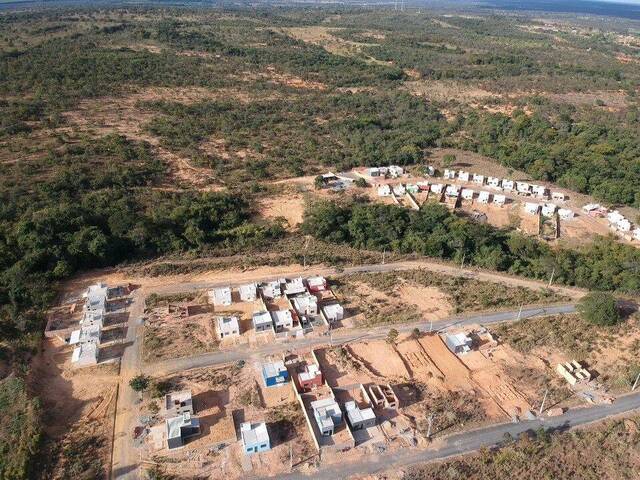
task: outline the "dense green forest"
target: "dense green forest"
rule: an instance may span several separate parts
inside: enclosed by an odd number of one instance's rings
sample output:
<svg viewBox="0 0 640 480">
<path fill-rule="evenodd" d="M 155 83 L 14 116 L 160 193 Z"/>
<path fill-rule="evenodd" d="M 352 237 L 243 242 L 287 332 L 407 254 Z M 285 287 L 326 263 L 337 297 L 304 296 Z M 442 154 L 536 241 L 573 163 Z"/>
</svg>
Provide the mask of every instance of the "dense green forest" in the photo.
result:
<svg viewBox="0 0 640 480">
<path fill-rule="evenodd" d="M 640 291 L 640 251 L 633 247 L 622 245 L 611 239 L 600 239 L 579 250 L 555 249 L 536 239 L 523 236 L 515 231 L 506 231 L 468 220 L 450 212 L 443 204 L 427 204 L 418 212 L 396 206 L 372 204 L 365 201 L 343 202 L 322 201 L 315 204 L 306 213 L 302 228 L 304 232 L 329 241 L 348 244 L 357 248 L 417 253 L 431 257 L 449 259 L 486 268 L 542 279 L 549 279 L 553 273 L 556 282 L 597 290 L 617 290 L 630 293 Z"/>
</svg>

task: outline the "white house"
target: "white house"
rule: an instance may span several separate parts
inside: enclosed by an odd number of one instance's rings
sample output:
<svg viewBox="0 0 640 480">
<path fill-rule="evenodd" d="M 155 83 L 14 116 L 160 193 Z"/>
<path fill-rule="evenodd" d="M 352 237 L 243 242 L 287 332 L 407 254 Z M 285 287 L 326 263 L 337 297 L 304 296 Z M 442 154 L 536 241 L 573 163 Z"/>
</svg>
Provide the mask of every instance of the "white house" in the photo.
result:
<svg viewBox="0 0 640 480">
<path fill-rule="evenodd" d="M 282 280 L 275 280 L 265 283 L 261 288 L 263 296 L 269 299 L 273 299 L 281 297 L 282 292 L 281 284 L 285 282 Z"/>
<path fill-rule="evenodd" d="M 473 180 L 472 178 L 473 183 L 477 184 L 478 185 L 484 185 L 485 181 L 485 176 L 480 174 L 473 174 Z"/>
<path fill-rule="evenodd" d="M 254 282 L 249 284 L 241 285 L 239 288 L 239 296 L 241 301 L 246 302 L 251 302 L 257 300 L 257 286 Z"/>
<path fill-rule="evenodd" d="M 318 314 L 317 299 L 314 295 L 308 294 L 304 295 L 301 295 L 293 298 L 292 301 L 295 309 L 299 315 L 314 315 Z"/>
<path fill-rule="evenodd" d="M 516 182 L 516 189 L 518 194 L 529 195 L 531 192 L 531 185 L 525 182 Z"/>
<path fill-rule="evenodd" d="M 443 184 L 438 183 L 436 184 L 432 184 L 431 187 L 431 191 L 436 194 L 441 194 L 445 187 L 445 185 Z"/>
<path fill-rule="evenodd" d="M 551 203 L 545 203 L 543 204 L 542 205 L 542 214 L 545 216 L 551 216 L 555 214 L 557 207 L 555 204 Z"/>
<path fill-rule="evenodd" d="M 470 173 L 465 171 L 460 170 L 459 172 L 458 170 L 458 179 L 461 181 L 465 182 L 469 182 L 470 177 Z"/>
<path fill-rule="evenodd" d="M 454 185 L 448 185 L 445 191 L 445 195 L 449 197 L 458 197 L 460 192 L 460 188 L 458 186 Z"/>
<path fill-rule="evenodd" d="M 213 289 L 208 292 L 209 302 L 217 306 L 228 306 L 232 304 L 232 297 L 231 288 L 227 286 Z"/>
<path fill-rule="evenodd" d="M 334 434 L 335 427 L 342 423 L 342 412 L 334 398 L 329 397 L 313 401 L 310 405 L 312 409 L 316 423 L 320 432 L 321 436 L 330 436 Z"/>
<path fill-rule="evenodd" d="M 559 202 L 563 202 L 566 201 L 567 197 L 566 193 L 555 191 L 551 193 L 551 196 L 552 200 Z"/>
<path fill-rule="evenodd" d="M 469 352 L 471 348 L 473 343 L 471 338 L 464 333 L 460 332 L 455 334 L 446 334 L 444 339 L 446 344 L 451 351 L 455 354 L 465 354 Z"/>
<path fill-rule="evenodd" d="M 532 190 L 534 195 L 541 198 L 546 198 L 548 195 L 548 190 L 545 186 L 541 185 L 532 185 Z"/>
<path fill-rule="evenodd" d="M 494 196 L 493 203 L 496 205 L 501 206 L 505 205 L 506 201 L 506 196 L 501 194 L 498 194 Z"/>
<path fill-rule="evenodd" d="M 285 295 L 295 295 L 307 292 L 307 289 L 305 285 L 302 277 L 297 277 L 286 282 L 284 287 L 284 291 Z"/>
<path fill-rule="evenodd" d="M 270 312 L 266 311 L 259 311 L 261 312 L 256 312 L 252 314 L 252 321 L 255 332 L 261 332 L 268 331 L 272 329 L 272 318 Z"/>
<path fill-rule="evenodd" d="M 230 337 L 236 337 L 240 335 L 240 331 L 238 317 L 234 316 L 230 316 L 226 317 L 217 317 L 216 323 L 217 325 L 217 331 L 219 339 Z"/>
<path fill-rule="evenodd" d="M 342 306 L 336 303 L 328 305 L 322 307 L 322 312 L 327 322 L 331 323 L 342 320 L 344 316 L 344 310 Z"/>
<path fill-rule="evenodd" d="M 91 311 L 85 310 L 79 323 L 82 326 L 99 325 L 102 329 L 104 320 L 104 311 L 102 310 Z"/>
<path fill-rule="evenodd" d="M 406 192 L 406 189 L 404 185 L 400 184 L 397 184 L 393 186 L 393 193 L 397 196 L 404 196 Z"/>
<path fill-rule="evenodd" d="M 573 219 L 575 215 L 574 212 L 570 209 L 559 208 L 558 213 L 559 217 L 564 220 L 568 220 Z"/>
<path fill-rule="evenodd" d="M 465 200 L 473 200 L 473 199 L 475 192 L 475 191 L 471 189 L 463 188 L 461 192 L 462 198 Z"/>
<path fill-rule="evenodd" d="M 70 337 L 69 344 L 77 344 L 94 343 L 99 345 L 101 340 L 101 325 L 94 323 L 92 324 L 82 325 L 80 329 L 72 332 Z"/>
<path fill-rule="evenodd" d="M 391 195 L 391 188 L 389 185 L 385 184 L 386 185 L 382 185 L 378 186 L 377 191 L 377 195 L 380 197 L 387 197 Z"/>
<path fill-rule="evenodd" d="M 513 191 L 514 189 L 514 181 L 509 179 L 503 179 L 502 182 L 502 187 L 504 191 Z"/>
<path fill-rule="evenodd" d="M 456 174 L 455 170 L 451 169 L 445 169 L 444 172 L 444 178 L 447 179 L 455 179 L 456 175 Z"/>
<path fill-rule="evenodd" d="M 318 292 L 323 291 L 327 289 L 327 280 L 322 276 L 315 276 L 307 278 L 307 284 L 310 292 Z"/>
<path fill-rule="evenodd" d="M 240 429 L 244 453 L 249 455 L 270 450 L 271 446 L 267 428 L 264 422 L 255 423 L 245 422 L 241 424 Z"/>
<path fill-rule="evenodd" d="M 524 209 L 526 213 L 531 214 L 538 214 L 540 207 L 541 206 L 537 203 L 526 202 L 524 205 Z"/>
<path fill-rule="evenodd" d="M 488 177 L 487 180 L 487 185 L 491 188 L 496 190 L 500 190 L 502 189 L 501 184 L 501 179 L 497 177 Z"/>
<path fill-rule="evenodd" d="M 395 165 L 392 165 L 388 167 L 388 173 L 392 178 L 396 178 L 401 176 L 405 173 L 403 167 Z"/>
<path fill-rule="evenodd" d="M 615 210 L 615 211 L 610 212 L 607 214 L 607 218 L 610 223 L 615 225 L 616 224 L 625 219 L 625 218 L 619 211 Z"/>
<path fill-rule="evenodd" d="M 633 238 L 636 240 L 640 241 L 640 227 L 638 228 L 636 228 L 633 232 Z"/>
<path fill-rule="evenodd" d="M 478 198 L 478 202 L 482 204 L 486 204 L 490 203 L 491 193 L 487 191 L 480 191 L 479 194 Z"/>
<path fill-rule="evenodd" d="M 71 361 L 75 367 L 80 367 L 97 364 L 98 358 L 98 346 L 94 343 L 84 343 L 75 348 L 73 352 Z"/>
<path fill-rule="evenodd" d="M 628 232 L 631 231 L 631 223 L 625 218 L 616 223 L 616 228 L 620 231 L 624 232 Z"/>
<path fill-rule="evenodd" d="M 274 325 L 277 332 L 281 331 L 285 329 L 291 329 L 293 326 L 293 318 L 290 310 L 278 310 L 270 312 L 272 319 Z"/>
<path fill-rule="evenodd" d="M 106 305 L 108 293 L 108 288 L 106 284 L 100 283 L 89 286 L 83 296 L 86 299 L 85 308 L 88 311 L 103 311 L 106 309 Z"/>
</svg>

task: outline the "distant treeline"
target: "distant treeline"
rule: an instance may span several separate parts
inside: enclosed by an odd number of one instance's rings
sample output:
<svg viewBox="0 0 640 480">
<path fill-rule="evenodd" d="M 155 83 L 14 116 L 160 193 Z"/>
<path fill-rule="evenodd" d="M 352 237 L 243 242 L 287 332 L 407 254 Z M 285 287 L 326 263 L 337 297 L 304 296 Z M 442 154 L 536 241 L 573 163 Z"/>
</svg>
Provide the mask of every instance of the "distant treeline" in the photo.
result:
<svg viewBox="0 0 640 480">
<path fill-rule="evenodd" d="M 549 279 L 553 273 L 554 282 L 597 290 L 617 290 L 629 293 L 640 292 L 640 250 L 621 244 L 612 239 L 600 238 L 590 245 L 577 249 L 553 248 L 538 240 L 526 237 L 514 231 L 500 230 L 488 225 L 471 221 L 450 212 L 445 206 L 437 204 L 426 205 L 418 212 L 395 206 L 374 204 L 363 201 L 347 202 L 321 201 L 312 205 L 306 213 L 302 228 L 305 233 L 336 243 L 345 243 L 357 248 L 394 251 L 405 253 L 416 253 L 430 257 L 450 259 L 470 265 L 541 279 Z"/>
</svg>

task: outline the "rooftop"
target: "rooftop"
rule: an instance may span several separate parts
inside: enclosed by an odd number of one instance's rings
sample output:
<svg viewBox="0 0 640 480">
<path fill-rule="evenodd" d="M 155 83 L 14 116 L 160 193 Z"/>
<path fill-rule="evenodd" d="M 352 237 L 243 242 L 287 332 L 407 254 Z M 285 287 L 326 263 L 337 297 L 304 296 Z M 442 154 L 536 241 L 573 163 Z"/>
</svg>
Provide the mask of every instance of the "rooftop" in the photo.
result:
<svg viewBox="0 0 640 480">
<path fill-rule="evenodd" d="M 199 427 L 199 419 L 187 412 L 183 414 L 175 417 L 168 418 L 166 421 L 167 431 L 167 438 L 176 438 L 181 437 L 181 427 L 192 427 L 196 428 Z"/>
<path fill-rule="evenodd" d="M 269 442 L 269 438 L 267 428 L 265 422 L 255 423 L 246 422 L 242 423 L 240 428 L 243 442 L 246 445 L 252 445 L 261 444 Z"/>
</svg>

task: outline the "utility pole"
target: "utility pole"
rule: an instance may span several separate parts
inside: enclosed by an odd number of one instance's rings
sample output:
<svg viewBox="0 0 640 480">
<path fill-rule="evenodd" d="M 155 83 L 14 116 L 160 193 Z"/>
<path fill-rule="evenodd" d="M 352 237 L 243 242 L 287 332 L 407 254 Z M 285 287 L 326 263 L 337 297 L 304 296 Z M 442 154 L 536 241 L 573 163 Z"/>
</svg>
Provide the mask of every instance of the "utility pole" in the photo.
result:
<svg viewBox="0 0 640 480">
<path fill-rule="evenodd" d="M 382 265 L 386 264 L 385 263 L 386 249 L 386 248 L 383 248 Z"/>
<path fill-rule="evenodd" d="M 428 425 L 427 438 L 430 439 L 431 435 L 432 426 L 433 422 L 433 418 L 434 414 L 432 412 L 428 417 Z"/>
<path fill-rule="evenodd" d="M 433 329 L 433 319 L 430 319 L 430 326 L 429 333 L 431 333 Z"/>
<path fill-rule="evenodd" d="M 311 237 L 307 236 L 305 241 L 303 257 L 303 269 L 306 269 L 306 255 L 309 244 L 310 238 Z"/>
<path fill-rule="evenodd" d="M 539 411 L 539 415 L 542 415 L 544 408 L 545 403 L 547 398 L 548 393 L 548 389 L 546 389 L 545 392 L 541 405 Z"/>
<path fill-rule="evenodd" d="M 292 442 L 289 442 L 290 449 L 289 447 L 290 453 L 290 469 L 292 472 L 293 468 L 293 464 L 292 447 Z"/>
<path fill-rule="evenodd" d="M 640 379 L 640 372 L 636 377 L 635 381 L 634 382 L 631 390 L 633 391 L 635 390 Z"/>
<path fill-rule="evenodd" d="M 517 321 L 520 321 L 521 319 L 522 312 L 523 306 L 521 305 L 519 309 L 518 315 L 517 317 Z"/>
<path fill-rule="evenodd" d="M 551 274 L 548 286 L 549 289 L 551 287 L 555 271 L 555 267 L 554 267 Z"/>
<path fill-rule="evenodd" d="M 466 251 L 465 253 L 464 251 L 461 263 L 461 267 L 459 268 L 464 269 L 464 264 L 466 255 Z"/>
</svg>

